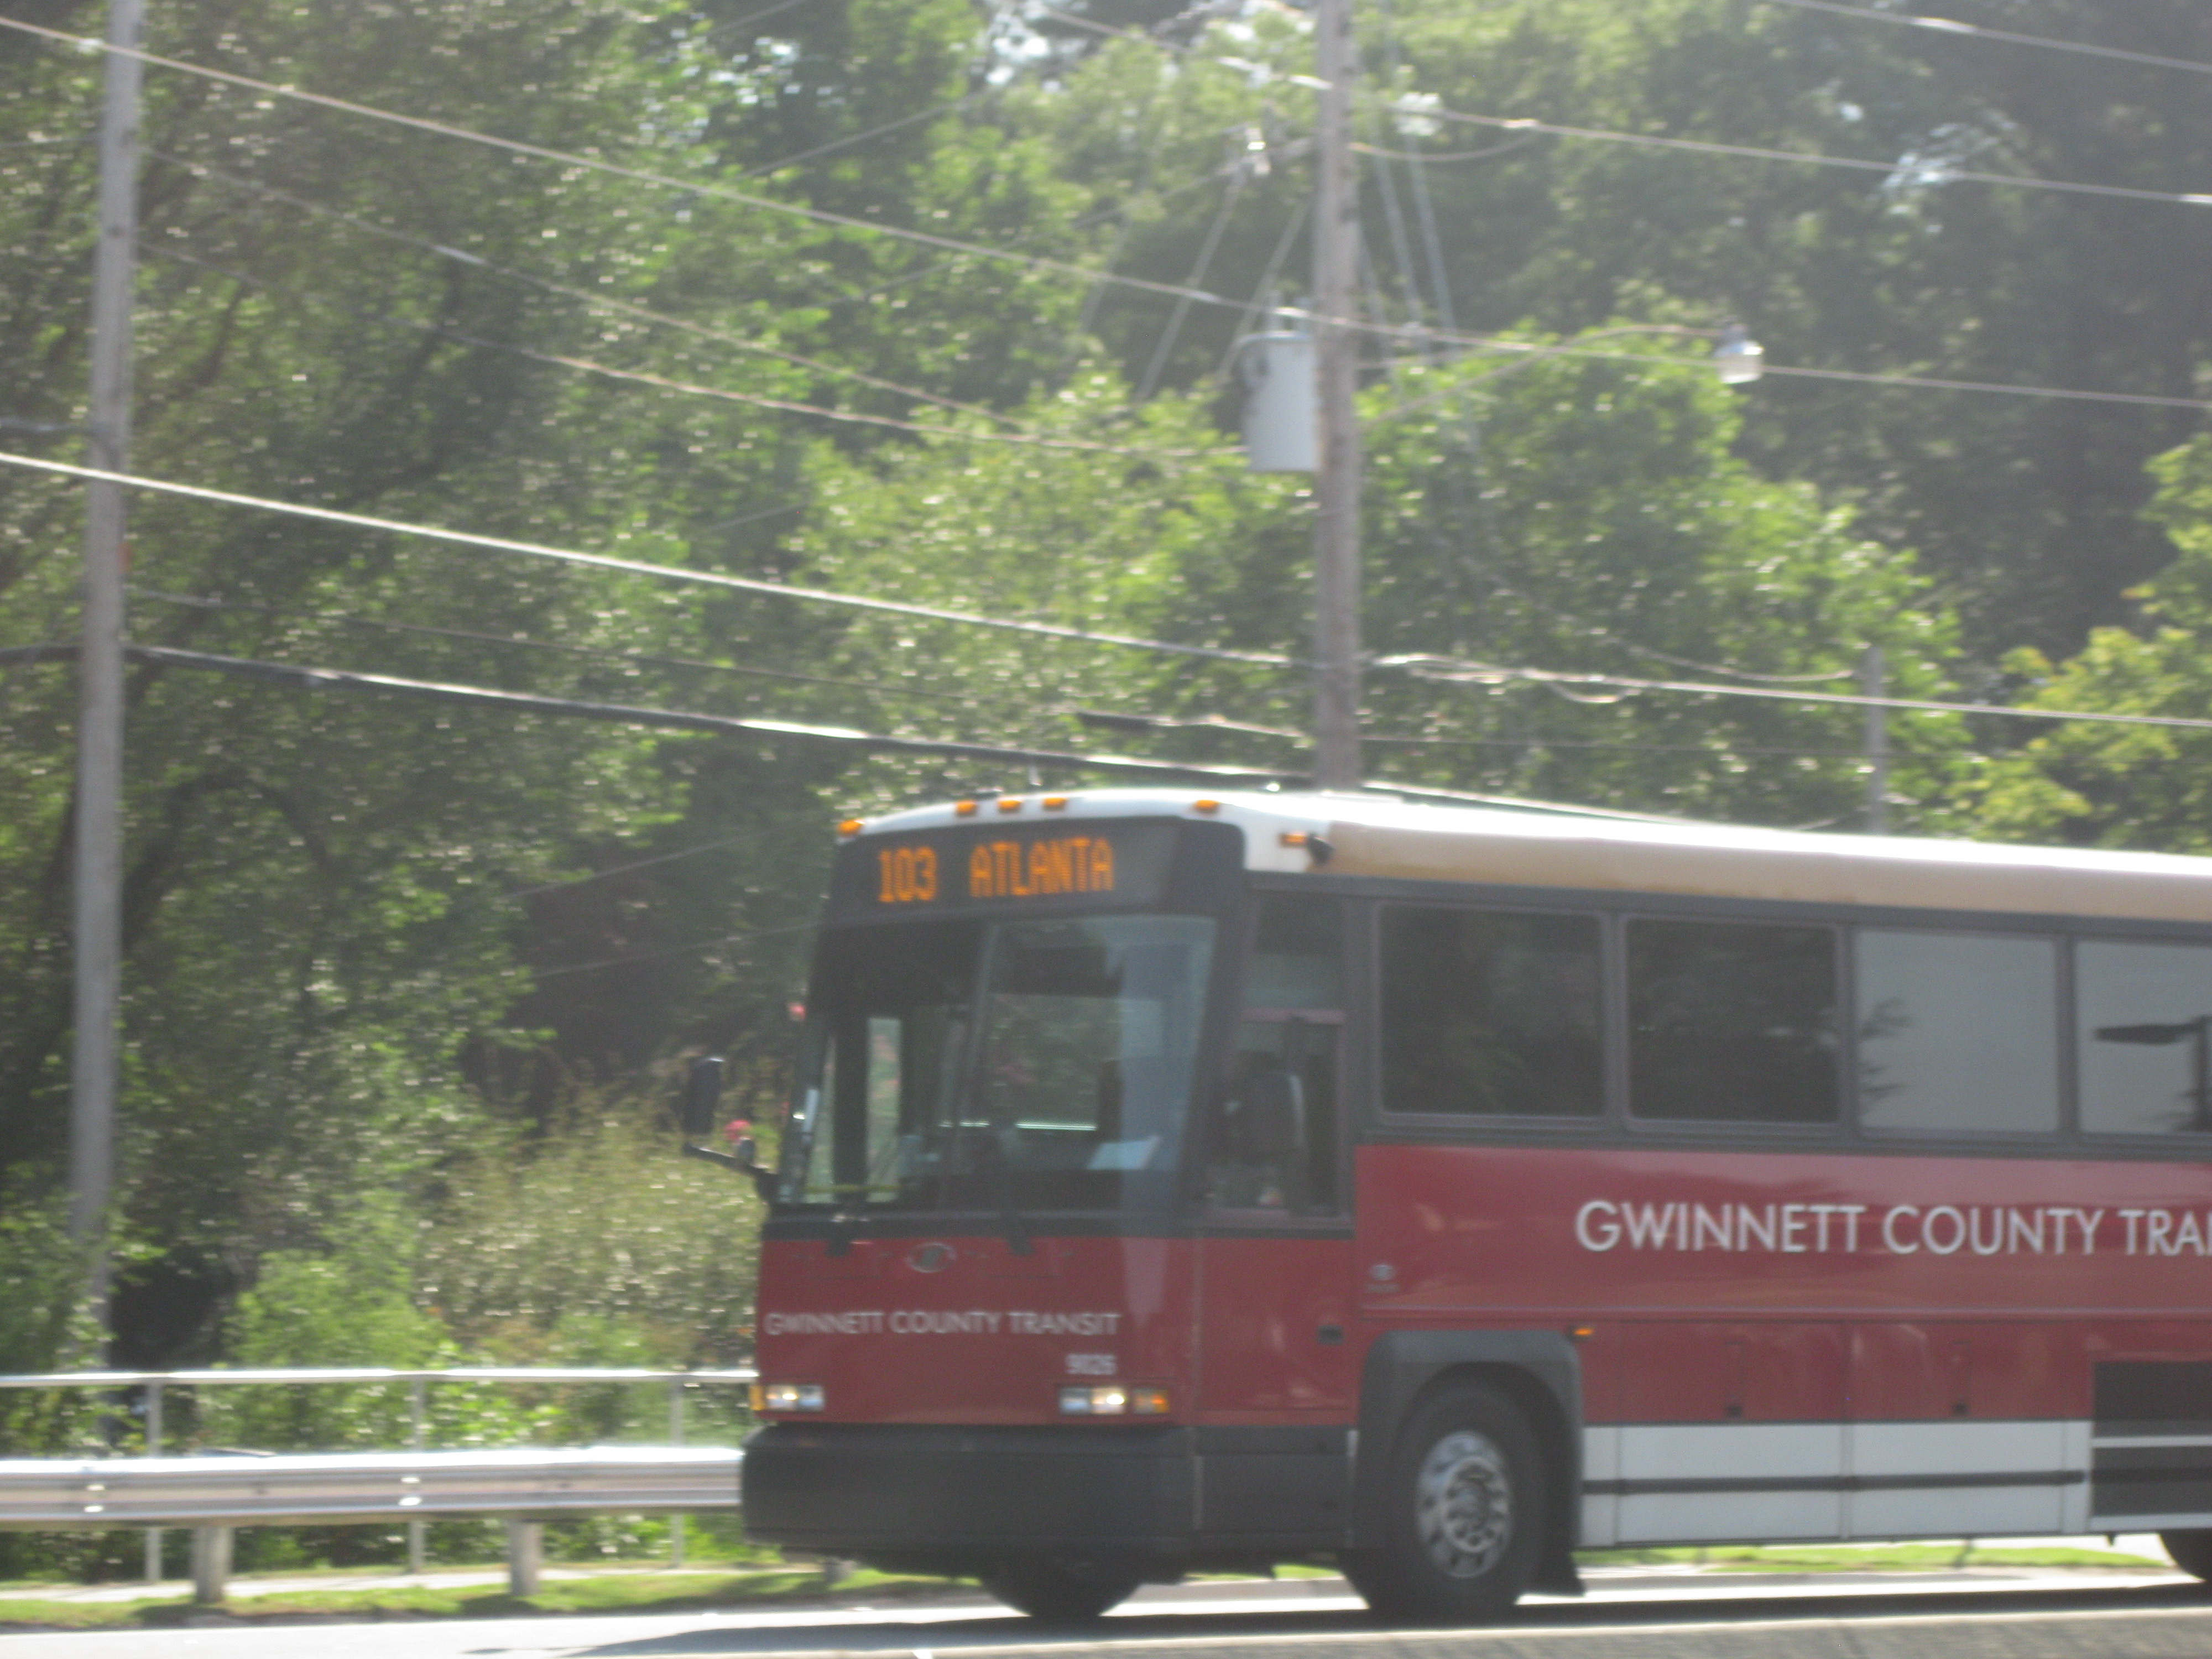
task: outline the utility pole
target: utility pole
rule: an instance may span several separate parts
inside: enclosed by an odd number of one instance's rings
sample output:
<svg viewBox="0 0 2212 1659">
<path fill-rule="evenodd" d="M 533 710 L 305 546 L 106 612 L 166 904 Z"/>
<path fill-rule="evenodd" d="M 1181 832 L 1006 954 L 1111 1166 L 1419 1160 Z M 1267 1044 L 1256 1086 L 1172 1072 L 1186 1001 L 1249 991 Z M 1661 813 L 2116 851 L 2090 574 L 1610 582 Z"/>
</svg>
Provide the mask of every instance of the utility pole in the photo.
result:
<svg viewBox="0 0 2212 1659">
<path fill-rule="evenodd" d="M 1871 704 L 1865 708 L 1864 740 L 1868 763 L 1865 833 L 1878 835 L 1887 834 L 1889 763 L 1886 708 Z M 1877 645 L 1869 645 L 1862 654 L 1859 676 L 1863 696 L 1876 699 L 1886 697 L 1886 663 L 1883 650 Z"/>
<path fill-rule="evenodd" d="M 83 587 L 73 902 L 74 1002 L 70 1169 L 71 1237 L 91 1254 L 88 1291 L 103 1332 L 107 1324 L 109 1273 L 106 1224 L 114 1177 L 121 931 L 124 576 L 127 501 L 123 486 L 88 481 Z M 142 61 L 130 53 L 139 46 L 144 0 L 110 0 L 106 40 L 112 50 L 106 55 L 96 242 L 93 277 L 90 465 L 107 471 L 127 471 L 131 436 L 132 325 Z"/>
<path fill-rule="evenodd" d="M 1360 501 L 1363 464 L 1355 406 L 1359 338 L 1353 328 L 1359 235 L 1357 171 L 1352 144 L 1352 96 L 1356 70 L 1350 0 L 1318 0 L 1315 10 L 1317 77 L 1325 84 L 1317 93 L 1313 270 L 1316 325 L 1319 470 L 1316 479 L 1315 780 L 1321 790 L 1354 790 L 1362 781 L 1359 731 L 1360 683 Z"/>
</svg>

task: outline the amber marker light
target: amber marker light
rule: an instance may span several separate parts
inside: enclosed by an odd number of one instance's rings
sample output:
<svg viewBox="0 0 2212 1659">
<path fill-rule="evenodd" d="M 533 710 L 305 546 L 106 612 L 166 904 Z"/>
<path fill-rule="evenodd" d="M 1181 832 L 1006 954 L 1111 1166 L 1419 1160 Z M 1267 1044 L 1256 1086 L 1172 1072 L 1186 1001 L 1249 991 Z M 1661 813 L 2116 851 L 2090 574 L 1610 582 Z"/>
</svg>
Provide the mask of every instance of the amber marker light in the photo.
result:
<svg viewBox="0 0 2212 1659">
<path fill-rule="evenodd" d="M 1285 848 L 1299 848 L 1307 846 L 1310 840 L 1310 833 L 1302 831 L 1283 831 L 1279 837 L 1279 843 Z"/>
<path fill-rule="evenodd" d="M 841 821 L 836 827 L 837 833 L 842 836 L 849 836 L 857 835 L 864 829 L 864 823 L 860 820 L 854 818 Z"/>
<path fill-rule="evenodd" d="M 975 816 L 978 811 L 978 803 L 971 799 L 963 799 L 955 803 L 953 809 L 957 817 L 967 817 Z"/>
<path fill-rule="evenodd" d="M 1046 796 L 1042 799 L 1041 805 L 1047 811 L 1056 811 L 1064 809 L 1067 805 L 1067 798 L 1064 796 Z"/>
<path fill-rule="evenodd" d="M 1209 799 L 1199 799 L 1193 803 L 1194 810 L 1201 813 L 1211 814 L 1218 812 L 1221 805 L 1218 800 Z"/>
<path fill-rule="evenodd" d="M 1571 1328 L 1568 1334 L 1571 1340 L 1577 1341 L 1588 1340 L 1596 1335 L 1595 1328 L 1591 1326 L 1578 1326 Z"/>
<path fill-rule="evenodd" d="M 1001 797 L 997 803 L 998 810 L 1003 814 L 1017 813 L 1023 810 L 1024 802 L 1018 797 Z"/>
</svg>

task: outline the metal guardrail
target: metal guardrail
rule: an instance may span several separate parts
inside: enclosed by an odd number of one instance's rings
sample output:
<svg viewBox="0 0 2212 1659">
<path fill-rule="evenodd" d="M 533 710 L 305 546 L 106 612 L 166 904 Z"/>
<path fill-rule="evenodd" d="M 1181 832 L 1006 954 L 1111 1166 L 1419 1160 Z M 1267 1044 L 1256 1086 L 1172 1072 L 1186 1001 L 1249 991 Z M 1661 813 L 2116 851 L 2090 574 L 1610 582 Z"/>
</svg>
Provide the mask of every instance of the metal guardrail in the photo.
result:
<svg viewBox="0 0 2212 1659">
<path fill-rule="evenodd" d="M 542 1521 L 589 1511 L 665 1512 L 729 1506 L 736 1498 L 741 1454 L 732 1448 L 616 1446 L 295 1455 L 228 1455 L 128 1459 L 0 1460 L 0 1527 L 15 1529 L 77 1529 L 159 1524 L 269 1526 L 388 1522 L 485 1516 Z"/>
<path fill-rule="evenodd" d="M 0 1528 L 35 1530 L 147 1526 L 147 1579 L 159 1580 L 161 1525 L 191 1526 L 196 1599 L 222 1600 L 234 1527 L 403 1521 L 408 1525 L 410 1571 L 422 1570 L 423 1524 L 429 1517 L 499 1517 L 507 1520 L 510 1587 L 519 1595 L 536 1589 L 543 1521 L 585 1512 L 672 1512 L 727 1507 L 736 1503 L 741 1454 L 733 1449 L 684 1447 L 684 1389 L 695 1383 L 751 1383 L 751 1369 L 682 1371 L 644 1369 L 465 1367 L 414 1370 L 379 1368 L 74 1372 L 0 1376 L 0 1389 L 145 1389 L 147 1455 L 134 1458 L 0 1460 Z M 169 1386 L 397 1384 L 410 1384 L 413 1450 L 356 1454 L 161 1455 L 162 1389 Z M 522 1448 L 437 1452 L 422 1449 L 426 1389 L 431 1382 L 655 1382 L 669 1385 L 671 1444 L 664 1447 Z M 672 1563 L 683 1563 L 681 1528 L 671 1529 Z"/>
</svg>

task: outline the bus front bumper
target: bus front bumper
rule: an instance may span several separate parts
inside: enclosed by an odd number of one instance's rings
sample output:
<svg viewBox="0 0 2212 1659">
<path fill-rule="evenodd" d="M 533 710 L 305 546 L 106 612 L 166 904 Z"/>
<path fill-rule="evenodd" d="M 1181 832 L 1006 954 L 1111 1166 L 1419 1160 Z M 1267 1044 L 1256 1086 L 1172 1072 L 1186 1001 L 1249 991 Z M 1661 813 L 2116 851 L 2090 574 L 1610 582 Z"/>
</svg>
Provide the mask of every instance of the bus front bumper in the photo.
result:
<svg viewBox="0 0 2212 1659">
<path fill-rule="evenodd" d="M 1039 1553 L 1174 1563 L 1193 1549 L 1199 1462 L 1191 1429 L 1177 1427 L 976 1427 L 784 1423 L 766 1425 L 746 1440 L 742 1479 L 744 1516 L 748 1540 L 923 1570 L 960 1571 L 978 1561 Z"/>
</svg>

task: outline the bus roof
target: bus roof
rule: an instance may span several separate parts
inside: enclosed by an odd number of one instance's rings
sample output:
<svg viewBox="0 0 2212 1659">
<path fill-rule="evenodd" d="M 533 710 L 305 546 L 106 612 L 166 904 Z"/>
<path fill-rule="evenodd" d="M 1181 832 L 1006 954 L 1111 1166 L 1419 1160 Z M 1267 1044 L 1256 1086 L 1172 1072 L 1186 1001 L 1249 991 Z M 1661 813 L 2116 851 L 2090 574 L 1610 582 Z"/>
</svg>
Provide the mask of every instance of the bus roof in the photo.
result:
<svg viewBox="0 0 2212 1659">
<path fill-rule="evenodd" d="M 2212 923 L 2212 859 L 1926 838 L 1824 834 L 1576 811 L 1419 805 L 1377 797 L 1290 792 L 1218 793 L 1154 788 L 1036 793 L 903 810 L 866 823 L 861 835 L 935 830 L 987 817 L 1014 823 L 1048 818 L 1171 817 L 1235 823 L 1245 830 L 1248 869 L 1300 873 L 1321 867 L 1294 836 L 1321 837 L 1328 846 L 1328 874 L 1948 910 L 2045 914 Z"/>
</svg>

